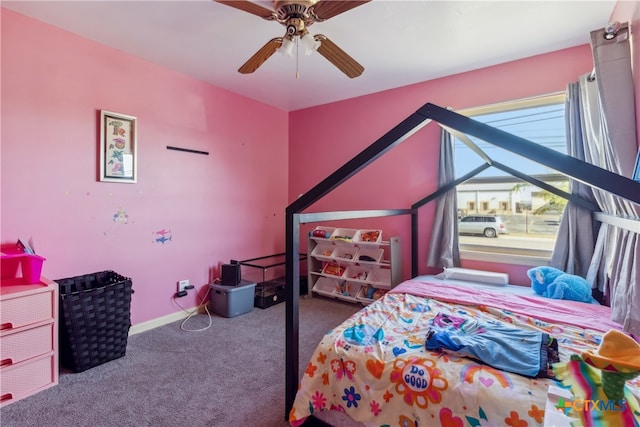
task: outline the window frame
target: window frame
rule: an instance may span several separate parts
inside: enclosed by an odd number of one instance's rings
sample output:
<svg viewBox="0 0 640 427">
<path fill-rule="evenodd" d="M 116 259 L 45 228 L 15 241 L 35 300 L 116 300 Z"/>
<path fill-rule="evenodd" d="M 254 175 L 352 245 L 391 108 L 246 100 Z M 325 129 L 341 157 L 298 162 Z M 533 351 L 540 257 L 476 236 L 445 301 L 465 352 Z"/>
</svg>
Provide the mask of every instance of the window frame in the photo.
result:
<svg viewBox="0 0 640 427">
<path fill-rule="evenodd" d="M 461 260 L 468 260 L 506 264 L 513 264 L 525 266 L 533 266 L 548 265 L 552 254 L 553 250 L 509 247 L 499 247 L 491 245 L 464 243 L 458 242 Z M 527 108 L 561 104 L 565 104 L 566 92 L 558 92 L 550 94 L 480 106 L 456 110 L 456 112 L 471 118 L 475 116 Z M 499 261 L 495 260 L 499 257 Z"/>
</svg>

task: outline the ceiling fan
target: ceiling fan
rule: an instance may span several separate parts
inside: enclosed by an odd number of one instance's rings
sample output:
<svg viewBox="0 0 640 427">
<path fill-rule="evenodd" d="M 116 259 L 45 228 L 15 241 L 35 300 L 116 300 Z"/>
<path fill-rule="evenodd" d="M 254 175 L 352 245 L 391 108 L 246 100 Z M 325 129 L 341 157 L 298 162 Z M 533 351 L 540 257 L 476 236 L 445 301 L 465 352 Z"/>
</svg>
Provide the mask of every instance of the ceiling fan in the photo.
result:
<svg viewBox="0 0 640 427">
<path fill-rule="evenodd" d="M 213 0 L 219 3 L 224 4 L 268 20 L 276 21 L 286 27 L 286 32 L 284 36 L 271 39 L 237 70 L 243 74 L 249 74 L 255 71 L 272 55 L 278 50 L 282 49 L 281 53 L 292 55 L 294 46 L 299 41 L 306 55 L 316 51 L 349 77 L 354 78 L 360 76 L 365 68 L 323 34 L 310 35 L 308 29 L 313 23 L 325 21 L 333 17 L 366 3 L 372 0 L 273 0 L 274 11 L 247 0 Z"/>
</svg>

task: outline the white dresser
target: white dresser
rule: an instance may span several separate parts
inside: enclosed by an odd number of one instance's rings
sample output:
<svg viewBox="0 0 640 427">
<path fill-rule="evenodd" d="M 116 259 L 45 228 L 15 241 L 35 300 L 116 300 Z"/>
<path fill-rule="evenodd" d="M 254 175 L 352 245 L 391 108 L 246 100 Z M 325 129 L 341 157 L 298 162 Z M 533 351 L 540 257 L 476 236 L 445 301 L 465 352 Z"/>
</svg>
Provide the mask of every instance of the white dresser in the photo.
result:
<svg viewBox="0 0 640 427">
<path fill-rule="evenodd" d="M 58 284 L 42 276 L 40 283 L 24 285 L 25 284 L 0 285 L 0 406 L 6 405 L 58 384 Z"/>
</svg>

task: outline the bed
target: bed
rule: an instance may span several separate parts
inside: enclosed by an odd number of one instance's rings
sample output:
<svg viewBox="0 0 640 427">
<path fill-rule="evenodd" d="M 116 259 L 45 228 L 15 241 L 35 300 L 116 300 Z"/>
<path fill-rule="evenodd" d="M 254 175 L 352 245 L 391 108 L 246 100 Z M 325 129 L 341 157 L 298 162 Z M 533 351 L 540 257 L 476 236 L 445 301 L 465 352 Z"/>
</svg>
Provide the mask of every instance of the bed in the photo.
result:
<svg viewBox="0 0 640 427">
<path fill-rule="evenodd" d="M 472 325 L 480 338 L 487 331 L 501 337 L 478 343 L 485 351 L 500 347 L 496 353 L 506 354 L 510 347 L 511 331 L 530 331 L 537 336 L 551 335 L 557 342 L 560 362 L 568 362 L 571 355 L 597 349 L 604 332 L 621 327 L 610 320 L 609 308 L 605 306 L 539 297 L 528 287 L 480 283 L 427 276 L 420 276 L 402 283 L 327 333 L 318 345 L 304 370 L 289 419 L 293 426 L 301 425 L 307 417 L 328 411 L 342 412 L 353 420 L 369 426 L 486 426 L 549 426 L 549 404 L 558 381 L 546 376 L 548 361 L 537 359 L 536 348 L 524 347 L 534 359 L 525 365 L 542 363 L 540 371 L 534 365 L 533 374 L 525 374 L 529 367 L 522 368 L 516 360 L 524 357 L 469 358 L 448 350 L 426 350 L 425 344 L 429 330 L 452 327 L 442 322 L 456 323 L 455 328 L 465 329 Z M 636 411 L 636 425 L 640 425 L 640 378 L 628 382 L 629 410 Z"/>
<path fill-rule="evenodd" d="M 381 420 L 390 415 L 389 402 L 401 402 L 399 413 L 389 417 L 388 425 L 504 425 L 521 426 L 540 425 L 542 416 L 556 411 L 545 410 L 550 379 L 523 379 L 514 374 L 493 370 L 460 358 L 434 354 L 422 348 L 425 338 L 411 329 L 429 326 L 429 314 L 436 309 L 451 313 L 460 310 L 478 315 L 480 320 L 495 325 L 513 325 L 529 330 L 562 331 L 558 340 L 563 342 L 560 353 L 564 360 L 572 352 L 596 348 L 605 330 L 620 327 L 610 324 L 611 314 L 607 307 L 585 305 L 598 316 L 594 317 L 578 311 L 571 316 L 576 323 L 567 323 L 567 317 L 548 317 L 549 299 L 534 312 L 530 306 L 537 298 L 532 296 L 500 293 L 496 296 L 496 289 L 473 290 L 479 301 L 442 301 L 444 295 L 453 295 L 453 290 L 445 283 L 425 285 L 419 270 L 424 261 L 419 259 L 419 209 L 490 165 L 481 166 L 467 175 L 443 185 L 408 208 L 355 211 L 306 212 L 313 204 L 432 120 L 450 129 L 473 136 L 534 161 L 591 186 L 640 205 L 640 183 L 572 157 L 560 154 L 428 102 L 289 205 L 285 213 L 286 327 L 285 417 L 295 425 L 324 408 L 342 410 L 371 425 L 386 425 Z M 417 278 L 403 283 L 329 333 L 321 343 L 306 368 L 299 372 L 299 321 L 301 225 L 329 221 L 398 216 L 411 216 L 411 277 Z M 388 372 L 402 368 L 412 353 L 426 360 L 425 368 L 437 369 L 432 393 L 420 394 L 411 393 L 401 385 L 402 378 L 398 373 L 394 387 L 377 378 L 382 363 Z M 533 178 L 493 161 L 493 165 L 536 186 L 545 188 L 592 212 L 598 221 L 638 233 L 638 223 L 598 211 L 592 203 L 577 195 L 560 192 Z M 373 322 L 380 323 L 387 338 L 374 345 L 354 345 L 343 339 L 333 341 L 348 328 L 358 325 L 362 328 Z M 402 402 L 409 400 L 420 411 L 402 411 Z M 521 312 L 502 303 L 517 299 Z M 460 394 L 464 388 L 466 400 L 456 402 L 449 398 Z M 349 359 L 355 355 L 378 358 L 361 361 Z M 431 308 L 415 311 L 409 309 L 419 306 Z M 485 406 L 492 400 L 500 405 Z M 348 368 L 355 368 L 355 376 Z M 435 290 L 435 295 L 426 292 Z"/>
</svg>

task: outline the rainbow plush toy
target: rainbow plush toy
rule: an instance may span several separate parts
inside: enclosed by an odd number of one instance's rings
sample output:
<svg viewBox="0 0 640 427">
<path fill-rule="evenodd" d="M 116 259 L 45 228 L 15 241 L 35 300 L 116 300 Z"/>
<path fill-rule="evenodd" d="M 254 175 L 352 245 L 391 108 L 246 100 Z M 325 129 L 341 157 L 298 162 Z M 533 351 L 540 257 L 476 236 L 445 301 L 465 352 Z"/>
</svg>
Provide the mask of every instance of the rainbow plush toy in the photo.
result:
<svg viewBox="0 0 640 427">
<path fill-rule="evenodd" d="M 584 362 L 602 371 L 602 387 L 607 397 L 612 400 L 620 400 L 624 398 L 624 385 L 627 380 L 630 380 L 640 375 L 640 344 L 630 337 L 622 332 L 615 330 L 610 330 L 604 336 L 596 353 L 589 351 L 582 354 Z"/>
<path fill-rule="evenodd" d="M 626 382 L 640 376 L 640 344 L 632 338 L 619 330 L 611 330 L 603 335 L 602 340 L 597 350 L 584 352 L 580 355 L 574 354 L 569 362 L 562 362 L 553 365 L 553 372 L 565 387 L 569 387 L 576 400 L 581 400 L 582 404 L 576 406 L 583 407 L 581 411 L 574 411 L 571 415 L 579 420 L 575 425 L 599 427 L 619 426 L 624 427 L 640 427 L 640 396 L 633 394 L 630 388 L 626 386 Z M 591 403 L 591 409 L 587 410 L 584 404 L 585 400 Z"/>
</svg>

